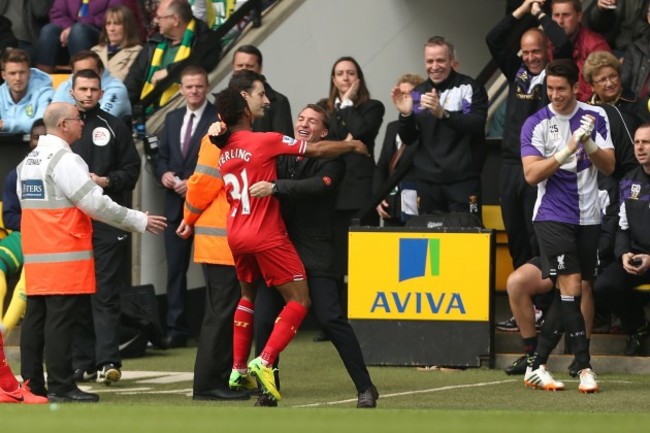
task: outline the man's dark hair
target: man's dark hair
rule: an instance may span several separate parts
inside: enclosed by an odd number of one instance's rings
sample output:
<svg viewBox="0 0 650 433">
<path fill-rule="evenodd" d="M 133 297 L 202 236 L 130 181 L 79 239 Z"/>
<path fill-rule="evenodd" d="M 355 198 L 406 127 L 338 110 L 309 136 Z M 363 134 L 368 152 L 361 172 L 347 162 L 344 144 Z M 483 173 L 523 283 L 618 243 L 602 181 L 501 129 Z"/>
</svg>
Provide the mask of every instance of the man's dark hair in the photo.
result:
<svg viewBox="0 0 650 433">
<path fill-rule="evenodd" d="M 208 75 L 205 69 L 202 67 L 198 65 L 189 65 L 185 67 L 181 70 L 179 81 L 182 81 L 182 78 L 187 75 L 200 75 L 204 76 L 207 84 L 208 80 Z"/>
<path fill-rule="evenodd" d="M 552 0 L 551 7 L 551 9 L 553 5 L 558 4 L 570 3 L 575 11 L 578 13 L 582 12 L 582 1 L 580 0 Z"/>
<path fill-rule="evenodd" d="M 308 108 L 313 110 L 317 112 L 322 115 L 322 122 L 325 128 L 329 130 L 330 124 L 330 116 L 326 109 L 322 106 L 317 104 L 307 104 L 301 111 L 301 112 Z"/>
<path fill-rule="evenodd" d="M 261 51 L 255 46 L 253 45 L 241 45 L 243 46 L 238 47 L 233 54 L 233 59 L 236 54 L 241 52 L 242 53 L 253 55 L 257 57 L 258 63 L 261 68 L 263 64 L 263 59 Z"/>
<path fill-rule="evenodd" d="M 0 61 L 0 66 L 3 72 L 7 63 L 25 63 L 29 66 L 31 64 L 31 60 L 29 54 L 25 51 L 21 49 L 14 48 L 5 51 Z"/>
<path fill-rule="evenodd" d="M 192 10 L 190 5 L 187 0 L 172 0 L 168 6 L 167 12 L 170 14 L 177 15 L 183 23 L 188 23 L 192 20 L 193 16 Z"/>
<path fill-rule="evenodd" d="M 569 59 L 558 59 L 549 63 L 546 68 L 546 73 L 547 77 L 549 76 L 562 77 L 566 78 L 571 86 L 577 83 L 579 79 L 579 71 L 578 67 L 573 60 Z"/>
<path fill-rule="evenodd" d="M 215 104 L 217 108 L 219 118 L 225 123 L 228 130 L 226 134 L 216 137 L 211 137 L 211 142 L 221 148 L 225 145 L 227 140 L 230 135 L 230 127 L 237 124 L 241 120 L 244 115 L 245 111 L 249 109 L 247 102 L 241 94 L 241 91 L 232 87 L 228 87 L 215 94 Z"/>
<path fill-rule="evenodd" d="M 95 60 L 97 67 L 100 72 L 104 72 L 104 65 L 101 59 L 97 53 L 91 50 L 81 50 L 74 54 L 70 59 L 70 66 L 74 71 L 74 64 L 79 61 L 84 60 L 91 58 Z"/>
<path fill-rule="evenodd" d="M 78 71 L 73 74 L 72 83 L 72 88 L 74 89 L 76 82 L 78 78 L 94 79 L 98 80 L 101 89 L 101 79 L 99 75 L 94 71 L 90 69 L 84 69 L 79 71 Z"/>
<path fill-rule="evenodd" d="M 45 124 L 42 118 L 39 118 L 34 121 L 30 129 L 30 135 L 32 134 L 35 129 L 40 127 L 45 128 Z"/>
<path fill-rule="evenodd" d="M 233 88 L 239 91 L 245 91 L 250 93 L 253 87 L 255 81 L 265 82 L 265 77 L 261 74 L 259 74 L 251 70 L 241 70 L 233 73 L 228 85 L 229 88 Z"/>
</svg>

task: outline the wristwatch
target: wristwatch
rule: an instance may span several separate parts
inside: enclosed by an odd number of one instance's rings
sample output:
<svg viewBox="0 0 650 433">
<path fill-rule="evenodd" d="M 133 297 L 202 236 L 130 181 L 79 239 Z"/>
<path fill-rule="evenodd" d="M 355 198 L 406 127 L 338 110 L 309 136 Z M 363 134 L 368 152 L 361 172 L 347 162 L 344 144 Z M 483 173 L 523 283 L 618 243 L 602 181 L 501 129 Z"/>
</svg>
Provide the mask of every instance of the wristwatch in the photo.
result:
<svg viewBox="0 0 650 433">
<path fill-rule="evenodd" d="M 110 177 L 108 176 L 104 177 L 106 178 L 105 184 L 105 188 L 108 188 L 110 185 Z"/>
<path fill-rule="evenodd" d="M 450 118 L 450 114 L 447 110 L 443 110 L 443 119 L 448 119 Z"/>
<path fill-rule="evenodd" d="M 278 186 L 276 182 L 274 180 L 272 183 L 271 195 L 276 195 L 278 192 Z"/>
</svg>

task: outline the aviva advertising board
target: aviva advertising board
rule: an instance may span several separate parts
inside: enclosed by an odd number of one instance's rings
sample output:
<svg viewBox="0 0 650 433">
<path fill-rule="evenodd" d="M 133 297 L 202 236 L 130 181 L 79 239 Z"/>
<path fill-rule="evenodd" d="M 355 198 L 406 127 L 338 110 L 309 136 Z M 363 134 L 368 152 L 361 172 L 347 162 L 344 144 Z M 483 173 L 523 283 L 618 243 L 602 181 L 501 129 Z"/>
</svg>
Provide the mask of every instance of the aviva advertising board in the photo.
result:
<svg viewBox="0 0 650 433">
<path fill-rule="evenodd" d="M 490 232 L 458 233 L 432 232 L 352 231 L 349 235 L 349 298 L 348 313 L 350 319 L 451 321 L 490 321 L 490 284 L 491 236 Z"/>
</svg>

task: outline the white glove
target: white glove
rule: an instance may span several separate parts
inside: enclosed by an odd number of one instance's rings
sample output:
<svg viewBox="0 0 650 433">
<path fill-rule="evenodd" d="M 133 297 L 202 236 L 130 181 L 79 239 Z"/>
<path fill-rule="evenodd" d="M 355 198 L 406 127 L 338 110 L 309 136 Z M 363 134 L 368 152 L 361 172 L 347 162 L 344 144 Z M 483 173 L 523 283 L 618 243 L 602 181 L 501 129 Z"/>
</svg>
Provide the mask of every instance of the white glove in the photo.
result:
<svg viewBox="0 0 650 433">
<path fill-rule="evenodd" d="M 588 136 L 584 128 L 582 126 L 573 132 L 573 136 L 574 138 L 577 142 L 581 142 L 586 136 Z"/>
<path fill-rule="evenodd" d="M 595 127 L 595 119 L 592 115 L 586 114 L 584 115 L 583 115 L 580 122 L 581 122 L 581 127 L 578 129 L 582 129 L 584 134 L 583 134 L 585 138 L 591 135 Z"/>
</svg>

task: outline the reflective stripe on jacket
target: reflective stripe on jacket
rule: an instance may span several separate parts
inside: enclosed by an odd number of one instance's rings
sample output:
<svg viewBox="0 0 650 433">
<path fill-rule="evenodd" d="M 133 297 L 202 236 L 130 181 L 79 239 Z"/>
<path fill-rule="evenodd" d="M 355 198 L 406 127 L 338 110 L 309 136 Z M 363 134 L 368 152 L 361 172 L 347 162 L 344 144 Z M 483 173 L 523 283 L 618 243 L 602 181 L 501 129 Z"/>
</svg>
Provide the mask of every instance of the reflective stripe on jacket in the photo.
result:
<svg viewBox="0 0 650 433">
<path fill-rule="evenodd" d="M 42 147 L 39 152 L 33 151 L 18 167 L 19 184 L 18 188 L 22 209 L 22 241 L 27 285 L 26 292 L 28 296 L 39 295 L 57 295 L 90 294 L 95 293 L 95 273 L 93 255 L 91 218 L 74 205 L 96 185 L 89 179 L 74 179 L 80 186 L 72 198 L 66 198 L 56 194 L 57 188 L 56 182 L 64 182 L 70 179 L 55 179 L 54 170 L 63 157 L 70 152 L 69 148 L 60 148 L 52 153 L 47 154 L 48 147 L 44 153 Z"/>
<path fill-rule="evenodd" d="M 226 237 L 226 225 L 227 217 L 230 207 L 227 201 L 225 187 L 218 166 L 220 151 L 216 146 L 212 144 L 207 135 L 202 140 L 197 165 L 195 171 L 186 183 L 188 187 L 184 211 L 184 222 L 194 226 L 194 262 L 201 263 L 235 265 Z"/>
</svg>

